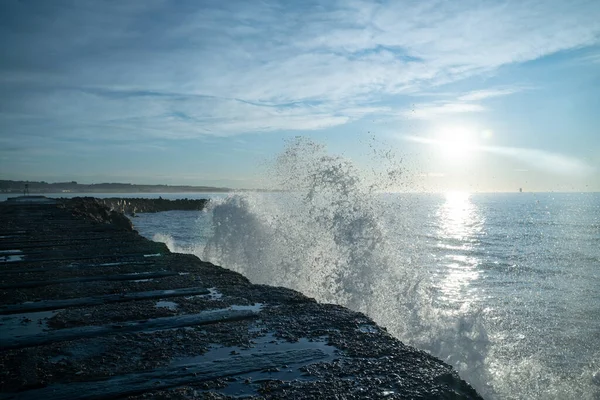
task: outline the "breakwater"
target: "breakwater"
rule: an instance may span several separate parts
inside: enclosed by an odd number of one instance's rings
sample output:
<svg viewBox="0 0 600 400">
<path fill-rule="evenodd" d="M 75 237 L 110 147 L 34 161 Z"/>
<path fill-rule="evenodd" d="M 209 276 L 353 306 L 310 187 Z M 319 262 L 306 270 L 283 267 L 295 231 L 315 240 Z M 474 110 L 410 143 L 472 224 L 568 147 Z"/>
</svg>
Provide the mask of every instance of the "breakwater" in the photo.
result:
<svg viewBox="0 0 600 400">
<path fill-rule="evenodd" d="M 172 253 L 164 245 L 142 238 L 112 211 L 91 198 L 66 202 L 0 203 L 0 397 L 26 399 L 105 399 L 118 397 L 179 399 L 192 397 L 229 398 L 244 396 L 251 398 L 368 398 L 479 399 L 478 394 L 448 365 L 424 352 L 403 344 L 363 314 L 333 304 L 321 304 L 291 289 L 253 284 L 240 274 L 203 261 L 192 255 Z"/>
</svg>

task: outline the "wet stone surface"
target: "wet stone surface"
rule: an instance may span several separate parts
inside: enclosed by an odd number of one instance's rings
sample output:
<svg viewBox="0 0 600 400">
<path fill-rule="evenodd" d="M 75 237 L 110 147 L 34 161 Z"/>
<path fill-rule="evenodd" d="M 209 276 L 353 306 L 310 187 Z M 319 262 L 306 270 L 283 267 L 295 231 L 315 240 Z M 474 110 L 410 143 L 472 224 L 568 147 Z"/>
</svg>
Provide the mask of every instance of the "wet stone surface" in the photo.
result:
<svg viewBox="0 0 600 400">
<path fill-rule="evenodd" d="M 22 259 L 15 261 L 0 259 L 0 310 L 0 366 L 0 397 L 29 399 L 78 398 L 180 399 L 279 398 L 319 399 L 324 398 L 411 398 L 432 399 L 479 398 L 476 392 L 456 375 L 451 367 L 423 352 L 402 344 L 366 316 L 335 305 L 321 304 L 293 290 L 253 284 L 239 274 L 202 261 L 192 255 L 172 254 L 165 247 L 142 238 L 115 215 L 89 199 L 63 204 L 0 204 L 0 250 L 21 250 Z M 142 295 L 165 289 L 170 295 L 77 306 L 91 296 L 124 295 Z M 28 313 L 7 313 L 10 308 L 28 304 L 68 299 L 76 300 L 63 307 Z M 154 272 L 169 273 L 155 278 L 132 279 L 125 274 L 146 274 Z M 202 288 L 201 294 L 179 295 L 177 289 Z M 11 348 L 6 345 L 12 339 L 19 339 Z M 39 342 L 45 335 L 53 340 Z"/>
</svg>

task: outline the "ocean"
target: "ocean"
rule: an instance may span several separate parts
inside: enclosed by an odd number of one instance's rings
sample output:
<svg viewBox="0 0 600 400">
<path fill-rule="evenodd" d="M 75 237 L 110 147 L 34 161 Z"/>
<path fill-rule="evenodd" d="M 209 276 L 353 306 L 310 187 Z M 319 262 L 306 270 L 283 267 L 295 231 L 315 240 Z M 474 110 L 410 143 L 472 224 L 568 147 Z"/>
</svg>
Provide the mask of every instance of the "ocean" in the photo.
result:
<svg viewBox="0 0 600 400">
<path fill-rule="evenodd" d="M 370 193 L 368 199 L 337 186 L 331 190 L 213 195 L 210 207 L 203 212 L 175 211 L 153 214 L 140 214 L 131 220 L 143 236 L 166 243 L 172 251 L 194 253 L 204 260 L 241 272 L 253 282 L 294 288 L 321 301 L 341 304 L 366 313 L 402 341 L 427 351 L 449 363 L 487 399 L 600 399 L 600 193 L 511 193 L 475 194 L 456 192 L 441 194 L 394 194 Z"/>
</svg>

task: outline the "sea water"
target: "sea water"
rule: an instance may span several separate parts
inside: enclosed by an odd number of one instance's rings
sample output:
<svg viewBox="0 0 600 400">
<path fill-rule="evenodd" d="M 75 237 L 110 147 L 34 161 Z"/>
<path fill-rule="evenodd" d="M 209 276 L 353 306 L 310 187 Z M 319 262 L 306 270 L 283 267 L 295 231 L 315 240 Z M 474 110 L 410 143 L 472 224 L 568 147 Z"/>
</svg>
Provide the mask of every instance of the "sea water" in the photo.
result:
<svg viewBox="0 0 600 400">
<path fill-rule="evenodd" d="M 403 342 L 424 349 L 452 366 L 487 399 L 600 399 L 600 193 L 507 193 L 481 194 L 457 192 L 438 194 L 385 193 L 367 179 L 348 161 L 305 146 L 288 152 L 277 161 L 273 178 L 288 191 L 275 193 L 243 193 L 213 198 L 208 209 L 199 213 L 174 211 L 155 214 L 141 214 L 132 221 L 141 234 L 166 243 L 174 251 L 194 253 L 204 260 L 241 272 L 253 282 L 291 287 L 324 302 L 338 303 L 367 314 Z"/>
</svg>

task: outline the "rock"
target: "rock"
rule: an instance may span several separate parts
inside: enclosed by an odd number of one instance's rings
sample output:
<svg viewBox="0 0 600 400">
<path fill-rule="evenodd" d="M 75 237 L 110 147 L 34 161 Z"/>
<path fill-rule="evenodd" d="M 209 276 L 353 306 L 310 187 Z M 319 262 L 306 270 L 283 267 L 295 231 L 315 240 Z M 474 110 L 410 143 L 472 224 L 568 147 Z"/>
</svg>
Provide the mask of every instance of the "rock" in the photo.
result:
<svg viewBox="0 0 600 400">
<path fill-rule="evenodd" d="M 103 203 L 92 197 L 75 197 L 75 198 L 63 200 L 63 206 L 69 208 L 74 216 L 82 217 L 86 219 L 101 223 L 111 224 L 122 230 L 133 231 L 133 226 L 130 220 L 121 213 L 111 210 Z"/>
</svg>

